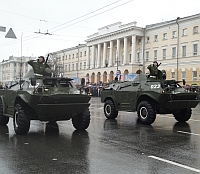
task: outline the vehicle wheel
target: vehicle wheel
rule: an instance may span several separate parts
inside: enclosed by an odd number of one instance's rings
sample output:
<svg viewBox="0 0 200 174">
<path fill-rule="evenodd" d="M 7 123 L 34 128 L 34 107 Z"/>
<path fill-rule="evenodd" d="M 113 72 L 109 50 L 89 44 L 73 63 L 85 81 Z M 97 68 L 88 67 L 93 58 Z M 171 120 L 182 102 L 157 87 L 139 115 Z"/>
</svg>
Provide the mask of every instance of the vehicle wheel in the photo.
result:
<svg viewBox="0 0 200 174">
<path fill-rule="evenodd" d="M 8 123 L 9 119 L 9 117 L 3 115 L 3 103 L 1 99 L 0 100 L 0 125 L 6 125 Z"/>
<path fill-rule="evenodd" d="M 30 128 L 30 117 L 28 113 L 28 110 L 25 105 L 24 105 L 20 103 L 21 104 L 16 104 L 15 107 L 14 115 L 13 120 L 14 129 L 17 134 L 21 134 L 22 135 L 27 134 Z"/>
<path fill-rule="evenodd" d="M 75 129 L 79 130 L 83 130 L 87 129 L 90 123 L 90 112 L 88 108 L 87 107 L 87 111 L 86 109 L 83 113 L 81 113 L 72 118 L 72 123 Z"/>
<path fill-rule="evenodd" d="M 173 114 L 176 120 L 180 122 L 184 122 L 188 121 L 191 117 L 192 113 L 192 110 L 190 108 L 186 108 L 182 110 L 179 110 Z"/>
<path fill-rule="evenodd" d="M 149 125 L 153 123 L 155 121 L 156 117 L 156 112 L 153 106 L 147 101 L 144 101 L 140 102 L 137 108 L 138 119 L 140 123 L 141 122 L 143 124 Z"/>
<path fill-rule="evenodd" d="M 105 100 L 104 107 L 104 112 L 105 116 L 109 119 L 115 119 L 118 115 L 118 111 L 117 111 L 113 102 L 114 101 L 108 100 L 106 102 Z"/>
</svg>

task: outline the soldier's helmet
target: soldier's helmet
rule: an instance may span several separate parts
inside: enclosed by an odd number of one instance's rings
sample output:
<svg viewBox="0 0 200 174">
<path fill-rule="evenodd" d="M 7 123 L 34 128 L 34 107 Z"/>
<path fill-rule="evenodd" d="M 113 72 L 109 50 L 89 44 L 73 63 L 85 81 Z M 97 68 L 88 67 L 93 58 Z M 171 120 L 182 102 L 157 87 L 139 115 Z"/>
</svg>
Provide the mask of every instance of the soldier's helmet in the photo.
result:
<svg viewBox="0 0 200 174">
<path fill-rule="evenodd" d="M 45 62 L 45 58 L 43 56 L 39 56 L 38 58 L 42 58 L 43 59 L 42 63 Z"/>
<path fill-rule="evenodd" d="M 153 64 L 156 63 L 158 67 L 158 62 L 156 61 L 154 61 Z"/>
</svg>

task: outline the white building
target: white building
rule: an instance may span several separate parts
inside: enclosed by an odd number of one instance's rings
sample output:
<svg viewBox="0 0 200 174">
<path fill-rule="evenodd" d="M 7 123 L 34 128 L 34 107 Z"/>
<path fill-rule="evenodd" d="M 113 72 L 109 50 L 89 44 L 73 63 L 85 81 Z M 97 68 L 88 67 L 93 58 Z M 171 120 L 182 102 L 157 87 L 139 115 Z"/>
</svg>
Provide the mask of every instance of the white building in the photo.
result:
<svg viewBox="0 0 200 174">
<path fill-rule="evenodd" d="M 188 17 L 174 19 L 174 20 L 148 25 L 145 28 L 137 27 L 135 22 L 129 23 L 123 25 L 119 22 L 99 28 L 97 32 L 87 37 L 86 44 L 79 44 L 76 46 L 50 53 L 50 58 L 52 66 L 56 71 L 57 75 L 77 79 L 79 85 L 83 77 L 87 82 L 98 83 L 101 81 L 105 83 L 112 81 L 117 73 L 121 74 L 121 80 L 124 80 L 126 74 L 139 73 L 146 73 L 150 72 L 145 68 L 155 60 L 162 63 L 159 69 L 165 69 L 167 73 L 167 79 L 173 79 L 180 80 L 185 79 L 187 84 L 191 84 L 195 83 L 200 85 L 200 56 L 199 52 L 200 48 L 200 36 L 199 32 L 200 24 L 200 14 L 196 14 Z M 10 56 L 9 60 L 2 62 L 2 81 L 5 82 L 19 77 L 19 71 L 20 59 L 17 64 L 11 64 L 6 62 L 14 62 L 14 58 Z M 27 64 L 24 64 L 23 72 L 25 72 Z"/>
<path fill-rule="evenodd" d="M 0 65 L 0 77 L 1 85 L 4 86 L 10 81 L 22 78 L 26 74 L 28 70 L 32 68 L 32 67 L 27 64 L 27 61 L 30 60 L 37 59 L 34 57 L 16 57 L 10 56 L 8 60 L 3 60 Z"/>
<path fill-rule="evenodd" d="M 100 28 L 97 33 L 90 35 L 86 41 L 86 45 L 77 46 L 59 51 L 53 53 L 55 62 L 61 64 L 63 68 L 62 71 L 64 76 L 73 77 L 78 77 L 80 83 L 81 78 L 89 79 L 90 82 L 98 83 L 100 81 L 105 82 L 112 81 L 118 70 L 121 75 L 123 80 L 126 74 L 137 73 L 148 73 L 147 66 L 155 60 L 162 63 L 159 69 L 165 69 L 167 73 L 167 79 L 173 79 L 180 80 L 185 79 L 188 84 L 196 83 L 200 86 L 200 56 L 199 54 L 200 46 L 199 42 L 200 38 L 199 30 L 200 26 L 200 14 L 189 16 L 146 26 L 145 28 L 137 27 L 135 22 L 123 25 L 119 22 Z"/>
</svg>

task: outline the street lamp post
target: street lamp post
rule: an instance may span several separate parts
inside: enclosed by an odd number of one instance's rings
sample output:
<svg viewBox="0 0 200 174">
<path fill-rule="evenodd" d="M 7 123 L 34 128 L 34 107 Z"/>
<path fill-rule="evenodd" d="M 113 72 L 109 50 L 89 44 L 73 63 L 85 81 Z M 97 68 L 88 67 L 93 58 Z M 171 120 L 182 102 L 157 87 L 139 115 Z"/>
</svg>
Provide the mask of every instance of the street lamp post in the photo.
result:
<svg viewBox="0 0 200 174">
<path fill-rule="evenodd" d="M 78 51 L 78 55 L 77 59 L 78 57 L 77 68 L 77 84 L 79 84 L 79 79 L 78 74 L 79 68 L 78 70 L 79 66 L 79 48 L 80 44 L 79 43 L 77 47 Z"/>
<path fill-rule="evenodd" d="M 178 35 L 177 38 L 177 79 L 176 79 L 178 82 L 178 67 L 179 69 L 178 64 L 179 62 L 178 61 L 179 47 L 179 25 L 178 21 L 180 18 L 181 17 L 177 17 L 176 22 L 178 27 L 177 30 L 178 33 L 176 34 Z"/>
<path fill-rule="evenodd" d="M 62 50 L 63 54 L 63 58 L 62 62 L 63 60 L 62 65 L 63 63 L 62 68 L 62 77 L 64 77 L 64 69 L 65 63 L 64 65 L 65 54 L 64 50 Z"/>
</svg>

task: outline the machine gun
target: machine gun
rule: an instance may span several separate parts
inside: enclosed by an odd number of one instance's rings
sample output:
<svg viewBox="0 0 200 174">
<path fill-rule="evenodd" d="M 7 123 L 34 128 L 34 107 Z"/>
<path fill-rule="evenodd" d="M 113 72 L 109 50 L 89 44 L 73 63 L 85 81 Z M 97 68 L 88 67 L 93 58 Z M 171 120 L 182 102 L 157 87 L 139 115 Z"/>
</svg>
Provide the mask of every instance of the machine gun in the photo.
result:
<svg viewBox="0 0 200 174">
<path fill-rule="evenodd" d="M 48 54 L 46 60 L 45 59 L 45 63 L 46 65 L 50 54 Z"/>
<path fill-rule="evenodd" d="M 157 67 L 158 67 L 162 64 L 160 62 Z"/>
</svg>

